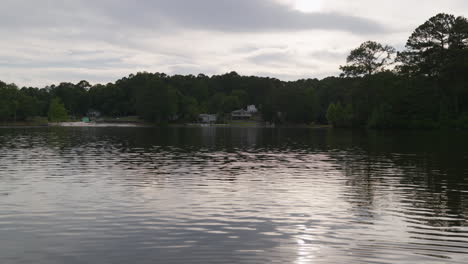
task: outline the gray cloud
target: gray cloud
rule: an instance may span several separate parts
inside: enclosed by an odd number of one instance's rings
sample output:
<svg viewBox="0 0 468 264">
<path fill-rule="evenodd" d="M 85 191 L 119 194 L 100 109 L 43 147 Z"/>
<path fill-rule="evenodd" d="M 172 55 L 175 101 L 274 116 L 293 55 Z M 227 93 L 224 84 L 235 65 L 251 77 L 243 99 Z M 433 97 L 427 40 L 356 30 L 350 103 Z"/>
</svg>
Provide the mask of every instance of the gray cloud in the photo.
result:
<svg viewBox="0 0 468 264">
<path fill-rule="evenodd" d="M 171 74 L 218 74 L 234 70 L 241 74 L 269 76 L 287 80 L 311 77 L 324 77 L 337 74 L 349 51 L 370 38 L 402 49 L 406 40 L 413 30 L 427 19 L 440 11 L 460 15 L 468 13 L 468 0 L 426 0 L 423 6 L 417 1 L 397 0 L 393 1 L 357 0 L 315 0 L 301 1 L 306 4 L 316 1 L 316 13 L 307 13 L 294 9 L 295 0 L 1 0 L 0 17 L 0 80 L 25 85 L 43 86 L 64 81 L 78 82 L 83 79 L 96 82 L 109 82 L 138 71 L 163 72 Z"/>
<path fill-rule="evenodd" d="M 387 30 L 376 22 L 371 20 L 338 13 L 305 13 L 295 10 L 291 7 L 272 0 L 176 0 L 123 0 L 119 1 L 103 0 L 46 0 L 38 1 L 16 0 L 5 0 L 2 4 L 2 11 L 0 11 L 0 27 L 34 27 L 45 26 L 50 27 L 77 26 L 84 30 L 96 30 L 102 27 L 113 27 L 118 32 L 119 28 L 134 27 L 139 29 L 154 30 L 162 30 L 170 28 L 221 31 L 226 32 L 279 32 L 321 29 L 346 31 L 361 34 L 381 32 Z"/>
<path fill-rule="evenodd" d="M 324 60 L 337 60 L 341 59 L 343 60 L 348 56 L 349 52 L 349 51 L 343 52 L 345 51 L 338 51 L 324 50 L 320 50 L 318 51 L 314 51 L 310 53 L 310 57 L 315 59 Z"/>
<path fill-rule="evenodd" d="M 202 0 L 194 1 L 173 0 L 169 1 L 151 1 L 153 10 L 159 10 L 161 15 L 176 23 L 186 27 L 190 27 L 202 29 L 211 29 L 223 31 L 238 31 L 242 32 L 259 31 L 282 31 L 320 29 L 326 29 L 350 31 L 358 33 L 370 33 L 383 30 L 383 28 L 376 23 L 365 19 L 334 13 L 323 14 L 321 13 L 304 13 L 294 10 L 289 7 L 273 1 L 263 0 Z"/>
<path fill-rule="evenodd" d="M 259 64 L 274 64 L 272 65 L 283 63 L 287 63 L 294 59 L 292 54 L 290 52 L 286 51 L 268 51 L 262 53 L 251 56 L 248 58 L 251 62 Z"/>
<path fill-rule="evenodd" d="M 12 57 L 0 56 L 0 68 L 25 68 L 23 67 L 32 68 L 63 68 L 61 69 L 73 68 L 101 69 L 119 66 L 120 67 L 138 67 L 143 65 L 129 64 L 125 63 L 122 59 L 117 57 L 115 58 L 110 57 L 106 58 L 90 58 L 70 60 L 53 60 L 55 61 L 47 60 L 22 60 Z"/>
</svg>

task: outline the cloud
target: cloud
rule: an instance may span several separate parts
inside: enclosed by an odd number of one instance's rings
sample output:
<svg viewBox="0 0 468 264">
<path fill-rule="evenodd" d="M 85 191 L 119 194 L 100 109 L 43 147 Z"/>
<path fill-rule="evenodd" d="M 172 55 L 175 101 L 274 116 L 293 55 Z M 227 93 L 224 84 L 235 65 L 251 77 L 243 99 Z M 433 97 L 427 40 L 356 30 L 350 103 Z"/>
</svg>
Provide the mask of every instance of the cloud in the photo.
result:
<svg viewBox="0 0 468 264">
<path fill-rule="evenodd" d="M 287 63 L 294 59 L 293 56 L 292 52 L 286 50 L 284 51 L 271 51 L 265 52 L 248 57 L 248 60 L 254 63 L 261 64 L 272 64 L 274 65 Z"/>
<path fill-rule="evenodd" d="M 402 31 L 406 33 L 410 29 L 414 29 L 429 18 L 439 13 L 450 13 L 456 15 L 466 15 L 468 11 L 468 1 L 464 0 L 446 0 L 444 1 L 436 0 L 413 1 L 403 0 L 383 1 L 369 0 L 328 0 L 322 2 L 323 12 L 342 12 L 351 13 L 359 17 L 363 16 L 370 19 L 379 21 L 381 23 L 390 27 L 395 31 Z"/>
<path fill-rule="evenodd" d="M 333 60 L 342 59 L 347 57 L 349 53 L 349 51 L 341 51 L 331 50 L 327 50 L 323 49 L 325 50 L 320 50 L 314 51 L 309 54 L 312 58 L 320 60 Z"/>
<path fill-rule="evenodd" d="M 20 60 L 16 57 L 0 56 L 0 68 L 22 68 L 26 67 L 31 68 L 60 68 L 64 69 L 71 68 L 78 68 L 99 69 L 104 67 L 108 68 L 117 66 L 121 67 L 124 66 L 131 67 L 138 66 L 142 66 L 137 64 L 128 64 L 124 62 L 123 58 L 115 57 L 116 58 L 109 57 L 100 59 L 91 57 L 75 60 L 63 61 L 65 60 Z"/>
<path fill-rule="evenodd" d="M 88 30 L 111 26 L 130 27 L 149 30 L 163 30 L 168 27 L 182 29 L 210 30 L 228 32 L 267 32 L 311 30 L 318 29 L 345 31 L 361 34 L 366 34 L 386 31 L 385 27 L 375 21 L 337 12 L 319 13 L 306 13 L 296 10 L 291 6 L 277 1 L 267 0 L 198 0 L 194 1 L 180 0 L 123 0 L 119 1 L 103 0 L 49 0 L 37 1 L 15 0 L 4 0 L 0 19 L 2 27 L 34 27 L 43 26 L 57 28 L 64 26 L 79 26 Z"/>
<path fill-rule="evenodd" d="M 339 66 L 344 63 L 350 50 L 367 40 L 375 40 L 401 49 L 412 31 L 430 17 L 440 12 L 462 15 L 468 13 L 468 0 L 427 0 L 422 5 L 420 1 L 396 0 L 388 2 L 369 0 L 306 0 L 321 2 L 314 5 L 314 12 L 306 12 L 295 5 L 299 0 L 43 0 L 2 0 L 0 11 L 0 80 L 25 85 L 43 86 L 66 81 L 77 82 L 84 79 L 94 82 L 110 82 L 137 71 L 164 72 L 171 74 L 193 74 L 204 73 L 208 75 L 236 71 L 240 74 L 267 76 L 288 80 L 303 78 L 318 78 L 339 74 Z"/>
<path fill-rule="evenodd" d="M 194 1 L 173 0 L 169 1 L 152 1 L 158 8 L 160 16 L 165 18 L 169 21 L 182 26 L 200 29 L 207 29 L 223 31 L 242 32 L 289 31 L 320 29 L 350 31 L 356 33 L 372 33 L 383 31 L 384 27 L 373 21 L 367 19 L 336 13 L 305 13 L 292 9 L 292 7 L 273 1 L 263 0 L 202 0 Z"/>
</svg>

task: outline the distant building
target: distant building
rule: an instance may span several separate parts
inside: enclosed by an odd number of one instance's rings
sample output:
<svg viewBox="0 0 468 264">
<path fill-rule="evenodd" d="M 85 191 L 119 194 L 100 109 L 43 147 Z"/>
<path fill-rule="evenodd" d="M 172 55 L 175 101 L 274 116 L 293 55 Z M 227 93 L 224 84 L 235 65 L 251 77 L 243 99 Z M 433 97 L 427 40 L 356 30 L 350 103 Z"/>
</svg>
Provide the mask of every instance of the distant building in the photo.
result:
<svg viewBox="0 0 468 264">
<path fill-rule="evenodd" d="M 231 111 L 231 116 L 233 120 L 243 120 L 250 119 L 252 116 L 253 115 L 249 112 L 243 109 L 239 109 L 241 110 L 236 110 L 232 112 Z"/>
<path fill-rule="evenodd" d="M 234 120 L 244 120 L 251 119 L 253 115 L 257 114 L 258 112 L 258 110 L 255 105 L 248 105 L 245 111 L 245 109 L 236 110 L 232 112 L 231 113 L 231 118 Z"/>
<path fill-rule="evenodd" d="M 175 114 L 174 114 L 170 116 L 169 119 L 171 121 L 177 121 L 179 119 L 179 115 Z"/>
<path fill-rule="evenodd" d="M 248 106 L 247 107 L 247 112 L 248 112 L 252 114 L 254 114 L 258 113 L 258 110 L 255 105 L 250 105 Z"/>
<path fill-rule="evenodd" d="M 217 115 L 213 114 L 200 114 L 199 117 L 199 121 L 202 123 L 208 123 L 206 124 L 215 123 L 217 120 Z"/>
<path fill-rule="evenodd" d="M 101 112 L 94 110 L 89 110 L 87 114 L 88 117 L 93 118 L 97 118 L 101 116 Z"/>
</svg>

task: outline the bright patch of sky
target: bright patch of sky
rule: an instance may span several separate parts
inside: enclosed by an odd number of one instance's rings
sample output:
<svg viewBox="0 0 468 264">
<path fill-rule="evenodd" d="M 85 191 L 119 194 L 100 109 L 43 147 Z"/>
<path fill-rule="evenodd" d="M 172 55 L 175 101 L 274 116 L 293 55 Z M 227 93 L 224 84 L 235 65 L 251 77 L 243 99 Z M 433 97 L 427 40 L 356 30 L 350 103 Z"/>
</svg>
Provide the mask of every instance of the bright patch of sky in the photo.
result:
<svg viewBox="0 0 468 264">
<path fill-rule="evenodd" d="M 295 0 L 293 3 L 295 9 L 296 9 L 303 12 L 319 12 L 322 8 L 322 4 L 323 0 Z"/>
</svg>

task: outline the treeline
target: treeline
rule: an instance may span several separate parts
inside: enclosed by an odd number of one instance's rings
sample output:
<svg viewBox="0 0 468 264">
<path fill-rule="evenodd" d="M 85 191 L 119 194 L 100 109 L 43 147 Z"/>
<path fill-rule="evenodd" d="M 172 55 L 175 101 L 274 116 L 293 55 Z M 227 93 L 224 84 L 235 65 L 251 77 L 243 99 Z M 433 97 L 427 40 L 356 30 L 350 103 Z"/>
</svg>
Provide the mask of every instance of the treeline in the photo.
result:
<svg viewBox="0 0 468 264">
<path fill-rule="evenodd" d="M 430 128 L 447 127 L 468 128 L 468 20 L 464 17 L 457 17 L 447 14 L 438 14 L 427 21 L 416 29 L 409 38 L 404 51 L 398 52 L 392 47 L 371 41 L 366 42 L 351 52 L 347 59 L 347 65 L 341 67 L 344 86 L 339 93 L 343 98 L 333 99 L 327 111 L 327 116 L 330 123 L 337 127 L 364 126 L 372 128 Z"/>
<path fill-rule="evenodd" d="M 85 81 L 48 86 L 42 89 L 29 87 L 19 88 L 13 84 L 0 83 L 0 121 L 21 121 L 37 116 L 49 117 L 50 121 L 61 121 L 67 118 L 78 119 L 93 110 L 110 117 L 137 116 L 146 121 L 155 123 L 188 122 L 196 121 L 201 113 L 217 114 L 222 119 L 227 119 L 231 111 L 253 104 L 259 108 L 264 121 L 280 124 L 331 124 L 337 127 L 408 128 L 427 128 L 450 127 L 468 128 L 468 23 L 466 18 L 443 14 L 439 14 L 418 27 L 410 37 L 405 50 L 397 53 L 394 48 L 371 41 L 366 42 L 352 52 L 347 59 L 347 64 L 341 67 L 343 74 L 339 77 L 331 77 L 321 80 L 311 79 L 286 82 L 276 79 L 251 76 L 241 76 L 234 72 L 210 77 L 202 74 L 197 76 L 167 75 L 163 73 L 136 73 L 112 83 L 92 85 Z"/>
</svg>

